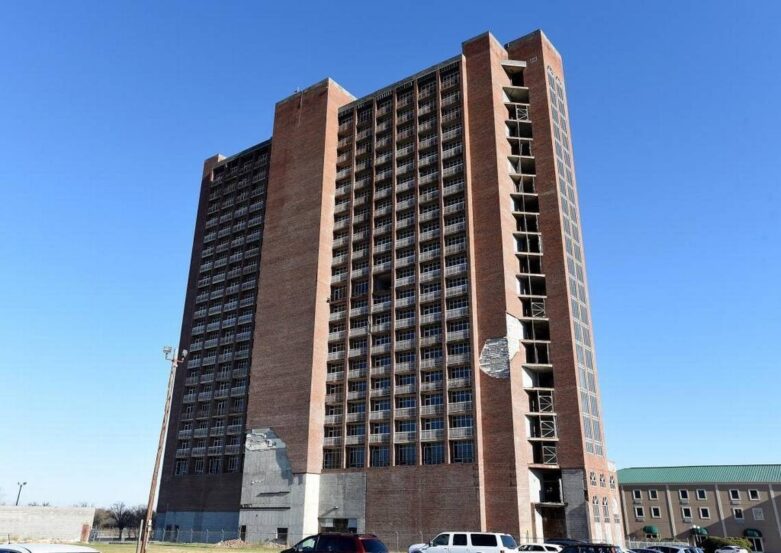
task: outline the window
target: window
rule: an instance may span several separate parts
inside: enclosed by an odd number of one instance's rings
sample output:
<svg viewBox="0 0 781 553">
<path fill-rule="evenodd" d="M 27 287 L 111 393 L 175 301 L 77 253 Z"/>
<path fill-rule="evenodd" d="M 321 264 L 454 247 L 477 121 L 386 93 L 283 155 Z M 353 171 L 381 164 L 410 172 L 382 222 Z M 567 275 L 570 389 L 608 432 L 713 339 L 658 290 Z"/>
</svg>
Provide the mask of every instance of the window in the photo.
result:
<svg viewBox="0 0 781 553">
<path fill-rule="evenodd" d="M 474 450 L 472 441 L 456 441 L 450 443 L 451 455 L 451 463 L 472 463 L 474 459 Z"/>
<path fill-rule="evenodd" d="M 658 500 L 658 490 L 654 489 L 652 489 L 648 491 L 648 495 L 650 500 Z"/>
<path fill-rule="evenodd" d="M 444 463 L 444 447 L 442 443 L 425 443 L 422 448 L 423 458 L 423 464 L 440 464 Z"/>
<path fill-rule="evenodd" d="M 486 547 L 496 547 L 497 545 L 496 536 L 492 534 L 471 534 L 471 542 L 473 546 Z"/>
<path fill-rule="evenodd" d="M 340 468 L 341 464 L 341 452 L 337 450 L 333 450 L 325 449 L 323 455 L 323 466 L 325 469 L 336 468 Z"/>
<path fill-rule="evenodd" d="M 453 544 L 451 545 L 458 546 L 467 546 L 467 538 L 466 534 L 454 534 L 453 537 Z"/>
<path fill-rule="evenodd" d="M 370 447 L 370 461 L 372 467 L 382 467 L 389 466 L 390 462 L 390 458 L 389 449 L 387 446 L 379 446 L 375 447 Z"/>
<path fill-rule="evenodd" d="M 362 539 L 361 542 L 364 548 L 367 553 L 388 553 L 388 550 L 383 543 L 378 539 Z"/>
<path fill-rule="evenodd" d="M 763 541 L 763 537 L 748 537 L 748 539 L 751 544 L 751 551 L 758 553 L 762 553 L 764 550 Z"/>
<path fill-rule="evenodd" d="M 188 470 L 188 460 L 177 460 L 175 464 L 175 468 L 174 475 L 180 475 L 187 474 Z"/>
<path fill-rule="evenodd" d="M 651 517 L 654 518 L 661 518 L 661 511 L 660 507 L 655 506 L 651 506 Z"/>
<path fill-rule="evenodd" d="M 755 521 L 764 521 L 764 513 L 762 508 L 753 508 L 752 511 L 752 515 Z"/>
<path fill-rule="evenodd" d="M 347 449 L 347 462 L 348 468 L 360 468 L 364 467 L 364 447 L 351 447 Z M 349 428 L 348 433 L 349 435 Z"/>
<path fill-rule="evenodd" d="M 759 491 L 755 489 L 750 489 L 748 492 L 749 498 L 750 500 L 755 501 L 759 500 L 760 499 L 759 495 Z"/>
<path fill-rule="evenodd" d="M 681 508 L 682 518 L 685 520 L 690 520 L 692 517 L 692 512 L 691 507 L 683 507 Z"/>
<path fill-rule="evenodd" d="M 437 405 L 443 405 L 443 396 L 440 394 L 431 394 L 427 395 L 422 395 L 422 405 L 426 406 Z"/>
<path fill-rule="evenodd" d="M 412 432 L 416 431 L 416 420 L 396 420 L 395 424 L 395 428 L 396 432 Z"/>
<path fill-rule="evenodd" d="M 444 420 L 440 418 L 425 418 L 421 420 L 422 430 L 429 430 L 444 429 Z"/>
<path fill-rule="evenodd" d="M 412 465 L 416 464 L 416 445 L 412 444 L 406 444 L 404 445 L 396 445 L 396 465 Z"/>
<path fill-rule="evenodd" d="M 740 521 L 744 520 L 744 516 L 743 509 L 739 508 L 733 508 L 732 510 L 733 516 L 735 519 Z"/>
<path fill-rule="evenodd" d="M 295 546 L 295 551 L 301 553 L 315 550 L 314 549 L 316 540 L 316 537 L 311 537 L 305 539 Z"/>
<path fill-rule="evenodd" d="M 444 546 L 448 545 L 449 540 L 450 536 L 449 534 L 441 534 L 435 538 L 432 542 L 432 546 Z"/>
<path fill-rule="evenodd" d="M 371 423 L 370 434 L 390 434 L 390 425 L 386 421 L 382 423 Z"/>
<path fill-rule="evenodd" d="M 455 416 L 450 416 L 450 428 L 462 428 L 473 427 L 473 419 L 471 415 L 459 415 Z"/>
<path fill-rule="evenodd" d="M 641 494 L 641 490 L 636 489 L 632 491 L 634 501 L 635 500 L 640 500 L 642 496 Z M 595 473 L 591 473 L 592 477 Z M 594 479 L 592 478 L 591 481 L 594 482 Z"/>
<path fill-rule="evenodd" d="M 701 507 L 699 510 L 700 518 L 703 519 L 709 519 L 710 517 L 710 513 L 709 508 L 705 507 Z"/>
<path fill-rule="evenodd" d="M 682 501 L 688 501 L 689 497 L 688 490 L 682 489 L 680 490 L 679 491 L 679 499 Z"/>
<path fill-rule="evenodd" d="M 707 498 L 707 493 L 705 489 L 697 489 L 696 491 L 696 495 L 698 500 L 706 500 Z"/>
<path fill-rule="evenodd" d="M 635 506 L 634 508 L 635 518 L 639 520 L 644 519 L 645 515 L 644 508 L 640 506 Z"/>
<path fill-rule="evenodd" d="M 736 489 L 730 489 L 729 492 L 730 500 L 733 501 L 740 501 L 740 491 Z"/>
</svg>

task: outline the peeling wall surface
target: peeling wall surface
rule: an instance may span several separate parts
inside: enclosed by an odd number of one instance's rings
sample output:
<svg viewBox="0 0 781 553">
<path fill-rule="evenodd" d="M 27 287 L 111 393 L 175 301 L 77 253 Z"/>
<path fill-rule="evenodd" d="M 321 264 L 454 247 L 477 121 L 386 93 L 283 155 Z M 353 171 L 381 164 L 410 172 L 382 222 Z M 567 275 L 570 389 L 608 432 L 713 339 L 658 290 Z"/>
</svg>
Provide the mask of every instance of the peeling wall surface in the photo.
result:
<svg viewBox="0 0 781 553">
<path fill-rule="evenodd" d="M 291 523 L 291 491 L 294 486 L 294 480 L 287 454 L 287 445 L 269 428 L 251 429 L 246 438 L 241 497 L 241 510 L 239 516 L 239 526 L 246 526 L 246 540 L 254 542 L 276 539 L 277 528 L 289 528 Z"/>
<path fill-rule="evenodd" d="M 481 371 L 495 378 L 506 379 L 510 378 L 510 362 L 520 350 L 520 342 L 523 337 L 523 327 L 521 321 L 509 314 L 506 314 L 507 327 L 507 335 L 500 338 L 490 338 L 486 340 L 481 351 L 479 361 Z"/>
<path fill-rule="evenodd" d="M 365 530 L 366 478 L 365 473 L 297 474 L 292 472 L 285 443 L 271 428 L 258 428 L 249 432 L 246 440 L 239 526 L 246 526 L 246 539 L 252 543 L 278 539 L 278 529 L 287 528 L 288 543 L 293 544 L 307 536 L 318 532 L 321 527 L 333 527 L 333 519 L 348 519 L 361 532 Z"/>
</svg>

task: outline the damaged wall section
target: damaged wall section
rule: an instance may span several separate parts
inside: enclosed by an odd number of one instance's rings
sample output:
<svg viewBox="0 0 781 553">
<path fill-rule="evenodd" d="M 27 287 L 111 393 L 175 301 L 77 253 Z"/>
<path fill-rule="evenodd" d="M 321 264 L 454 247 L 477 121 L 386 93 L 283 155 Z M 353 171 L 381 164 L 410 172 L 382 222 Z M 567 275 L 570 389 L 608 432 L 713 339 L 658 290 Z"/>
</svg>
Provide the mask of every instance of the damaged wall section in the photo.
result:
<svg viewBox="0 0 781 553">
<path fill-rule="evenodd" d="M 490 338 L 486 340 L 481 350 L 479 362 L 481 371 L 492 377 L 502 379 L 508 379 L 510 376 L 510 363 L 515 356 L 520 350 L 520 345 L 523 338 L 523 327 L 521 321 L 510 314 L 506 314 L 506 321 L 507 335 L 500 338 Z"/>
<path fill-rule="evenodd" d="M 256 543 L 271 541 L 292 544 L 323 529 L 334 528 L 336 518 L 344 520 L 359 532 L 365 532 L 366 488 L 366 475 L 362 473 L 332 473 L 320 474 L 292 472 L 286 443 L 270 428 L 259 428 L 250 430 L 246 439 L 239 525 L 245 528 L 245 540 Z"/>
</svg>

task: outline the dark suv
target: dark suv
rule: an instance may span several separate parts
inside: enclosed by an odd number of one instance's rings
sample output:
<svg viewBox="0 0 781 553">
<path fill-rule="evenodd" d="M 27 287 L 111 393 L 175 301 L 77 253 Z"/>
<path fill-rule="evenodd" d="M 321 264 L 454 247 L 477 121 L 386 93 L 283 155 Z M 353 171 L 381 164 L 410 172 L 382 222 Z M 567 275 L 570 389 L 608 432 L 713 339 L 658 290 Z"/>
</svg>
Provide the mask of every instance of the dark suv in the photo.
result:
<svg viewBox="0 0 781 553">
<path fill-rule="evenodd" d="M 375 536 L 371 534 L 360 535 L 345 533 L 322 533 L 316 535 L 310 536 L 300 541 L 291 548 L 285 550 L 281 553 L 388 553 L 388 550 L 384 543 Z"/>
</svg>

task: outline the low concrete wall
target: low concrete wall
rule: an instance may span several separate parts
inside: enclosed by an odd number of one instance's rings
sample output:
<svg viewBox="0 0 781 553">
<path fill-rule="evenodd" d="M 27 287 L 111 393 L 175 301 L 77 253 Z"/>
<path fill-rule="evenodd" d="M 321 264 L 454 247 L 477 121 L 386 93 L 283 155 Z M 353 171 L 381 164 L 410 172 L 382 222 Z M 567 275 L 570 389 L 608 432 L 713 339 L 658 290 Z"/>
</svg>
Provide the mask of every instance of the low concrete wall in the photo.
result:
<svg viewBox="0 0 781 553">
<path fill-rule="evenodd" d="M 70 508 L 27 506 L 0 506 L 0 538 L 15 541 L 50 540 L 69 541 L 88 541 L 95 512 L 95 508 Z"/>
</svg>

